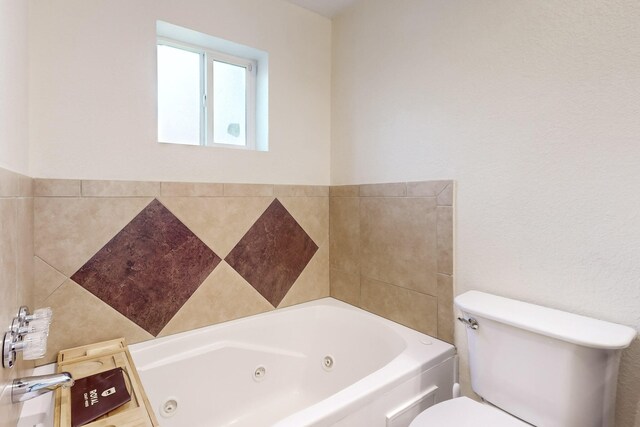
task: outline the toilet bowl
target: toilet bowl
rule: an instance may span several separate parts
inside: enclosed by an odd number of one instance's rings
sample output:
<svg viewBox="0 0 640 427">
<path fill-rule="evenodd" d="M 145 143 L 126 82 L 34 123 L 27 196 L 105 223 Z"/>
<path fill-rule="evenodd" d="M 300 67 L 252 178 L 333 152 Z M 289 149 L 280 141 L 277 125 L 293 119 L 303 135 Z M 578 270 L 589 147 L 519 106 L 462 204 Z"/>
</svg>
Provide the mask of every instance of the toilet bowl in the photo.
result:
<svg viewBox="0 0 640 427">
<path fill-rule="evenodd" d="M 459 397 L 438 404 L 424 411 L 413 420 L 409 427 L 502 427 L 531 427 L 531 425 L 526 423 L 499 410 L 488 405 L 477 402 L 466 397 Z"/>
</svg>

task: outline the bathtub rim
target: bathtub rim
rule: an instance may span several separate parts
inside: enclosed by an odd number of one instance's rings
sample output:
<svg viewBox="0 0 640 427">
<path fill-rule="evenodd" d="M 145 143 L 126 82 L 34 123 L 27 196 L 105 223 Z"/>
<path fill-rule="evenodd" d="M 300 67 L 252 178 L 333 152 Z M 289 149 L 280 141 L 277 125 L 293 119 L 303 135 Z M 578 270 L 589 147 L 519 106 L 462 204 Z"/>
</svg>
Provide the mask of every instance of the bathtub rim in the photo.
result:
<svg viewBox="0 0 640 427">
<path fill-rule="evenodd" d="M 130 352 L 137 354 L 145 350 L 151 349 L 174 341 L 178 341 L 187 337 L 193 337 L 208 333 L 215 330 L 235 326 L 250 322 L 260 317 L 268 317 L 277 316 L 283 313 L 300 310 L 311 307 L 326 306 L 352 311 L 369 319 L 388 327 L 397 332 L 404 338 L 411 335 L 418 334 L 441 343 L 448 345 L 455 349 L 454 345 L 443 341 L 435 337 L 416 330 L 397 322 L 329 296 L 314 300 L 281 308 L 276 308 L 272 310 L 217 323 L 203 326 L 165 336 L 154 338 L 129 345 Z"/>
<path fill-rule="evenodd" d="M 181 340 L 195 340 L 209 333 L 215 334 L 217 330 L 230 328 L 252 322 L 259 318 L 276 316 L 309 308 L 326 306 L 349 311 L 370 321 L 390 329 L 400 337 L 406 344 L 403 350 L 386 364 L 331 395 L 286 416 L 275 423 L 274 427 L 294 426 L 301 421 L 319 423 L 336 422 L 356 409 L 363 407 L 381 395 L 416 376 L 441 365 L 451 358 L 457 357 L 456 350 L 453 345 L 393 321 L 331 297 L 326 297 L 304 303 L 202 327 L 131 345 L 130 350 L 139 370 L 143 371 L 147 369 L 150 362 L 135 360 L 145 352 L 153 353 L 154 349 L 168 345 L 179 346 Z M 452 394 L 450 389 L 445 393 Z"/>
</svg>

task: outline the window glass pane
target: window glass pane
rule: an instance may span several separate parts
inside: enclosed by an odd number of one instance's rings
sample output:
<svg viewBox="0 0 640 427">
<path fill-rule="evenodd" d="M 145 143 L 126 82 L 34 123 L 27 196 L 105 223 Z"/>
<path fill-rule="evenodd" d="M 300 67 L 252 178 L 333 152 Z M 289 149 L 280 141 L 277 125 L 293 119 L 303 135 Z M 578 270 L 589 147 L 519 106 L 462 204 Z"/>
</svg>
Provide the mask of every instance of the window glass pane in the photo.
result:
<svg viewBox="0 0 640 427">
<path fill-rule="evenodd" d="M 241 146 L 246 145 L 246 68 L 217 61 L 213 61 L 213 79 L 214 103 L 213 107 L 214 143 L 237 145 Z"/>
<path fill-rule="evenodd" d="M 158 45 L 158 141 L 182 144 L 199 145 L 200 141 L 201 89 L 200 66 L 200 54 L 164 45 Z"/>
</svg>

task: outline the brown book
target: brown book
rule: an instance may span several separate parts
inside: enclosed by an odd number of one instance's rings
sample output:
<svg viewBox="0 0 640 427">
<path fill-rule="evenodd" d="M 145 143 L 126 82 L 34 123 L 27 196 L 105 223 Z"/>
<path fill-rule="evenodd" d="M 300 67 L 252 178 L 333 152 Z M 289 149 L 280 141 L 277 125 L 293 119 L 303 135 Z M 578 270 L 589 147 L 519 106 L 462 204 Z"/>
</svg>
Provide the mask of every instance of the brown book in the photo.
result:
<svg viewBox="0 0 640 427">
<path fill-rule="evenodd" d="M 126 387 L 124 375 L 126 374 L 122 368 L 116 368 L 111 370 L 92 375 L 87 377 L 76 380 L 70 391 L 71 397 L 71 411 L 72 427 L 76 427 L 84 425 L 106 414 L 131 400 L 131 396 Z"/>
</svg>

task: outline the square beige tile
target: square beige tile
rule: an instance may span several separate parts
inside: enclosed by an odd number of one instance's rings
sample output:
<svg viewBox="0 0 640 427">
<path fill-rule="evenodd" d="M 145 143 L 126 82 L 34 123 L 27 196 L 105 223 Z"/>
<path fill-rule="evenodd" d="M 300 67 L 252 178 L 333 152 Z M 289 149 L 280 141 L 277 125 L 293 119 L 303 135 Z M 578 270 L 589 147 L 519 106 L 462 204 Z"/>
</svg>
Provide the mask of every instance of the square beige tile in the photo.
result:
<svg viewBox="0 0 640 427">
<path fill-rule="evenodd" d="M 329 197 L 278 197 L 278 199 L 286 209 L 294 218 L 318 246 L 324 245 L 328 241 L 329 233 Z"/>
<path fill-rule="evenodd" d="M 45 300 L 60 286 L 65 282 L 68 278 L 38 257 L 33 257 L 34 273 L 34 303 L 38 306 L 42 306 Z"/>
<path fill-rule="evenodd" d="M 17 267 L 18 263 L 18 212 L 17 207 L 18 199 L 13 198 L 0 198 L 0 324 L 4 327 L 0 333 L 4 334 L 6 328 L 10 325 L 13 318 L 16 314 L 20 303 L 18 302 L 19 292 Z M 0 400 L 0 408 L 2 416 L 7 422 L 12 409 L 10 397 L 7 393 L 9 389 L 5 388 Z M 0 384 L 4 385 L 9 384 L 15 376 L 17 369 L 0 369 Z"/>
<path fill-rule="evenodd" d="M 213 183 L 193 183 L 171 182 L 161 182 L 161 195 L 169 197 L 220 197 L 224 195 L 223 184 Z"/>
<path fill-rule="evenodd" d="M 331 290 L 331 297 L 335 298 L 355 306 L 360 306 L 360 274 L 351 274 L 333 269 L 330 270 Z"/>
<path fill-rule="evenodd" d="M 436 233 L 436 206 L 434 198 L 362 198 L 360 205 L 361 229 L 360 227 L 361 273 L 363 277 L 382 281 L 435 296 L 437 290 Z"/>
<path fill-rule="evenodd" d="M 360 193 L 360 185 L 342 185 L 340 186 L 330 186 L 330 197 L 359 197 Z"/>
<path fill-rule="evenodd" d="M 331 197 L 329 203 L 329 212 L 330 218 L 329 224 L 330 248 L 330 264 L 331 268 L 353 275 L 359 274 L 360 270 L 360 198 L 344 197 L 337 198 Z"/>
<path fill-rule="evenodd" d="M 139 213 L 153 199 L 145 198 L 74 198 L 36 197 L 34 201 L 34 236 L 35 254 L 55 269 L 70 277 Z"/>
<path fill-rule="evenodd" d="M 153 336 L 92 294 L 74 282 L 68 279 L 43 302 L 53 310 L 53 317 L 48 342 L 48 349 L 46 357 L 35 362 L 39 365 L 50 363 L 56 360 L 57 354 L 60 350 L 117 338 L 124 337 L 129 344 L 152 339 Z"/>
<path fill-rule="evenodd" d="M 319 248 L 278 306 L 280 308 L 302 303 L 330 296 L 330 280 L 328 262 L 329 264 L 329 256 L 328 243 Z"/>
<path fill-rule="evenodd" d="M 359 195 L 362 197 L 402 197 L 407 195 L 407 187 L 406 183 L 383 183 L 379 184 L 368 184 L 360 185 L 360 190 Z"/>
<path fill-rule="evenodd" d="M 160 201 L 168 209 L 221 258 L 226 257 L 249 229 L 264 212 L 272 201 L 273 197 L 217 197 L 213 198 L 195 197 L 161 197 Z"/>
<path fill-rule="evenodd" d="M 432 181 L 410 182 L 407 183 L 407 196 L 412 197 L 436 197 L 453 181 L 442 180 L 438 181 Z"/>
<path fill-rule="evenodd" d="M 300 185 L 274 185 L 274 195 L 277 197 L 329 197 L 329 186 Z"/>
<path fill-rule="evenodd" d="M 434 337 L 437 335 L 437 298 L 407 289 L 369 279 L 363 278 L 361 282 L 361 308 Z"/>
<path fill-rule="evenodd" d="M 438 206 L 453 206 L 454 190 L 454 183 L 452 182 L 444 188 L 437 196 L 437 202 Z"/>
<path fill-rule="evenodd" d="M 34 179 L 34 193 L 36 197 L 81 197 L 81 180 L 50 179 Z"/>
<path fill-rule="evenodd" d="M 28 262 L 25 258 L 32 252 L 31 223 L 31 208 L 32 199 L 25 196 L 29 189 L 25 189 L 25 183 L 31 180 L 21 175 L 0 168 L 0 322 L 7 327 L 17 312 L 19 305 L 30 302 L 30 274 Z M 0 390 L 0 425 L 9 427 L 15 425 L 20 409 L 20 405 L 12 404 L 10 400 L 10 390 L 7 385 L 14 379 L 28 374 L 27 370 L 32 366 L 33 362 L 24 362 L 19 358 L 13 369 L 0 369 L 0 382 L 3 386 Z"/>
<path fill-rule="evenodd" d="M 19 193 L 20 197 L 29 197 L 29 198 L 34 196 L 34 181 L 32 178 L 25 176 L 21 176 L 19 180 Z"/>
<path fill-rule="evenodd" d="M 437 258 L 438 272 L 450 275 L 453 275 L 453 208 L 445 206 L 437 206 Z"/>
<path fill-rule="evenodd" d="M 83 180 L 81 184 L 82 197 L 156 197 L 160 195 L 160 182 L 128 181 L 89 180 Z"/>
<path fill-rule="evenodd" d="M 17 198 L 17 264 L 16 268 L 18 292 L 18 303 L 25 306 L 34 307 L 34 275 L 33 256 L 34 252 L 33 235 L 33 198 Z"/>
<path fill-rule="evenodd" d="M 253 287 L 225 262 L 222 261 L 199 287 L 159 334 L 159 337 L 173 334 L 206 326 L 273 310 L 271 304 L 258 293 Z"/>
<path fill-rule="evenodd" d="M 0 311 L 3 315 L 0 319 L 1 324 L 6 327 L 10 325 L 19 305 L 17 289 L 18 287 L 18 274 L 17 270 L 18 264 L 18 198 L 0 198 L 0 305 Z"/>
<path fill-rule="evenodd" d="M 437 297 L 438 311 L 438 329 L 437 337 L 440 339 L 450 343 L 454 343 L 454 316 L 453 297 L 454 293 L 453 284 L 453 277 L 448 275 L 438 274 L 438 293 Z"/>
<path fill-rule="evenodd" d="M 267 184 L 224 184 L 224 195 L 234 197 L 270 197 L 274 195 L 274 186 Z"/>
</svg>

